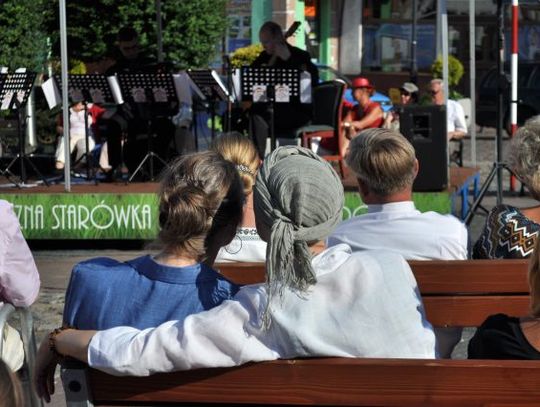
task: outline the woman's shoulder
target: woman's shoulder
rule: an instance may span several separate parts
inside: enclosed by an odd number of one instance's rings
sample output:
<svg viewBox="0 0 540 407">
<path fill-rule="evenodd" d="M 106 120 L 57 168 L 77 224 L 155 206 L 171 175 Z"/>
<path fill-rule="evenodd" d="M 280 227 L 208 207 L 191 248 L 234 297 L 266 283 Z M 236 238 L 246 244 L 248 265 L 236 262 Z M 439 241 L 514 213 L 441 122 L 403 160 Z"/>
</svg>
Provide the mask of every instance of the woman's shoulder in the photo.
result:
<svg viewBox="0 0 540 407">
<path fill-rule="evenodd" d="M 478 329 L 505 329 L 510 326 L 514 326 L 519 323 L 519 318 L 510 316 L 502 313 L 491 315 L 488 317 L 486 319 Z"/>
<path fill-rule="evenodd" d="M 529 256 L 534 248 L 537 236 L 540 230 L 540 225 L 525 216 L 520 209 L 511 205 L 506 205 L 502 204 L 495 207 L 491 210 L 488 216 L 483 230 L 473 249 L 473 258 L 523 258 Z"/>
<path fill-rule="evenodd" d="M 501 204 L 493 207 L 489 214 L 491 216 L 498 216 L 507 214 L 508 215 L 516 215 L 521 214 L 521 211 L 516 207 L 512 205 L 505 204 Z"/>
<path fill-rule="evenodd" d="M 125 272 L 129 272 L 135 270 L 135 264 L 131 264 L 132 262 L 136 263 L 147 256 L 144 256 L 128 261 L 122 261 L 107 257 L 99 257 L 93 258 L 77 263 L 72 270 L 72 274 L 80 275 L 87 275 L 93 278 L 99 279 L 105 274 L 106 276 L 111 278 Z"/>
<path fill-rule="evenodd" d="M 505 314 L 496 314 L 487 318 L 477 330 L 475 334 L 469 343 L 468 350 L 468 355 L 469 359 L 540 359 L 540 354 L 527 340 L 524 335 L 520 325 L 520 318 L 509 316 Z"/>
</svg>

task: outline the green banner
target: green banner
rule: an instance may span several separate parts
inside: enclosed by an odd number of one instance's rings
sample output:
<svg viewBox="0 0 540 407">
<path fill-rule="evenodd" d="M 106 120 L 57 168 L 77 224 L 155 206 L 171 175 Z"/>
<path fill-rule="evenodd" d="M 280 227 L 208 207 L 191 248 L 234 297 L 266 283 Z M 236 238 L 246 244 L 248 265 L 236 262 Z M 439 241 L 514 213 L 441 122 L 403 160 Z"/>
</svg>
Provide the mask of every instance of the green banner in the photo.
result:
<svg viewBox="0 0 540 407">
<path fill-rule="evenodd" d="M 72 194 L 6 194 L 0 195 L 0 199 L 5 199 L 13 204 L 24 234 L 27 239 L 154 239 L 157 233 L 157 194 Z"/>
<path fill-rule="evenodd" d="M 158 203 L 156 194 L 85 194 L 67 193 L 53 194 L 0 194 L 0 198 L 11 202 L 19 219 L 24 236 L 28 239 L 132 239 L 153 240 L 158 234 Z M 423 212 L 431 210 L 441 213 L 451 213 L 451 202 L 448 193 L 415 193 L 413 198 L 418 209 Z M 343 213 L 343 220 L 365 213 L 367 209 L 356 192 L 346 192 Z"/>
<path fill-rule="evenodd" d="M 450 195 L 446 192 L 435 192 L 431 193 L 413 193 L 413 200 L 417 209 L 422 212 L 433 211 L 443 214 L 448 214 L 452 212 L 452 205 Z M 345 192 L 345 205 L 343 211 L 343 220 L 366 213 L 367 211 L 367 206 L 362 201 L 358 193 L 354 192 Z"/>
</svg>

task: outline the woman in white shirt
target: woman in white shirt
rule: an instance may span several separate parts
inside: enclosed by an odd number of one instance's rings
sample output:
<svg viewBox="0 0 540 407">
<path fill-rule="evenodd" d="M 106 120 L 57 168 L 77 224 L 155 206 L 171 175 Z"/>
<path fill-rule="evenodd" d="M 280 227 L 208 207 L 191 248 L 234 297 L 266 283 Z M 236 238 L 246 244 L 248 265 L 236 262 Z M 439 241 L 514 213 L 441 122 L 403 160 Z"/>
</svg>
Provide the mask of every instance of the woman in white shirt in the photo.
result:
<svg viewBox="0 0 540 407">
<path fill-rule="evenodd" d="M 340 179 L 329 164 L 307 149 L 289 146 L 277 149 L 267 157 L 257 177 L 254 194 L 254 204 L 258 233 L 268 242 L 267 283 L 243 287 L 234 299 L 206 312 L 190 316 L 182 321 L 169 321 L 156 328 L 140 331 L 126 326 L 98 332 L 68 329 L 52 332 L 38 354 L 36 384 L 39 394 L 48 398 L 55 365 L 55 356 L 66 355 L 88 362 L 91 366 L 116 375 L 148 375 L 157 372 L 199 368 L 236 366 L 247 362 L 310 356 L 435 358 L 435 338 L 430 325 L 427 321 L 413 274 L 401 255 L 383 252 L 352 253 L 348 245 L 337 245 L 311 258 L 314 244 L 326 237 L 340 220 L 344 198 Z"/>
<path fill-rule="evenodd" d="M 69 123 L 70 129 L 69 133 L 70 147 L 70 153 L 76 152 L 75 163 L 83 163 L 83 156 L 87 153 L 86 144 L 86 137 L 88 133 L 88 147 L 89 151 L 93 150 L 95 146 L 94 140 L 90 133 L 90 127 L 92 124 L 92 117 L 85 109 L 83 102 L 76 102 L 69 108 Z M 60 122 L 57 127 L 57 132 L 62 135 L 58 139 L 57 149 L 55 154 L 56 160 L 56 169 L 59 170 L 63 169 L 65 165 L 65 153 L 63 135 L 63 126 Z M 87 117 L 85 122 L 85 113 Z"/>
</svg>

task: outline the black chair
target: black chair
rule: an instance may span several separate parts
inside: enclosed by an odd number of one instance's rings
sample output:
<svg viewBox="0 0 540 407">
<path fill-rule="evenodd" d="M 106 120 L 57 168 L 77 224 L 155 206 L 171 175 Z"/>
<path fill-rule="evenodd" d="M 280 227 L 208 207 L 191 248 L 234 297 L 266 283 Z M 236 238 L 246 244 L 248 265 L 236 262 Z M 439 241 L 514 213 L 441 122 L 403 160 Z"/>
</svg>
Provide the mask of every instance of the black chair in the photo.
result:
<svg viewBox="0 0 540 407">
<path fill-rule="evenodd" d="M 328 161 L 338 161 L 341 177 L 345 178 L 344 161 L 344 156 L 347 145 L 341 123 L 342 117 L 343 96 L 346 89 L 345 82 L 338 80 L 319 83 L 314 89 L 313 96 L 313 118 L 311 124 L 303 127 L 297 130 L 297 135 L 302 138 L 302 146 L 309 148 L 311 145 L 311 139 L 316 138 L 324 139 L 335 138 L 337 147 L 336 151 L 326 155 L 321 156 Z"/>
</svg>

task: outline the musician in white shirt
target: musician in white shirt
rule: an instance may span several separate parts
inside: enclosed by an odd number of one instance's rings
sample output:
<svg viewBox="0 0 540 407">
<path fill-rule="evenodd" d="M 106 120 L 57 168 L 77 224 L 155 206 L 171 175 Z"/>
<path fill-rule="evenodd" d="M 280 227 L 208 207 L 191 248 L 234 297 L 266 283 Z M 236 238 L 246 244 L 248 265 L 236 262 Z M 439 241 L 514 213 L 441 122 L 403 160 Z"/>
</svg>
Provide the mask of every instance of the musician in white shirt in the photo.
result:
<svg viewBox="0 0 540 407">
<path fill-rule="evenodd" d="M 83 102 L 77 102 L 72 104 L 69 110 L 69 125 L 70 155 L 75 151 L 75 163 L 83 163 L 83 156 L 87 153 L 86 144 L 86 138 L 88 135 L 88 151 L 92 151 L 95 147 L 95 143 L 90 130 L 93 121 L 91 116 L 85 108 Z M 65 165 L 65 152 L 63 135 L 63 123 L 60 121 L 57 126 L 57 133 L 60 134 L 55 155 L 56 159 L 56 169 L 59 170 L 63 169 Z"/>
</svg>

